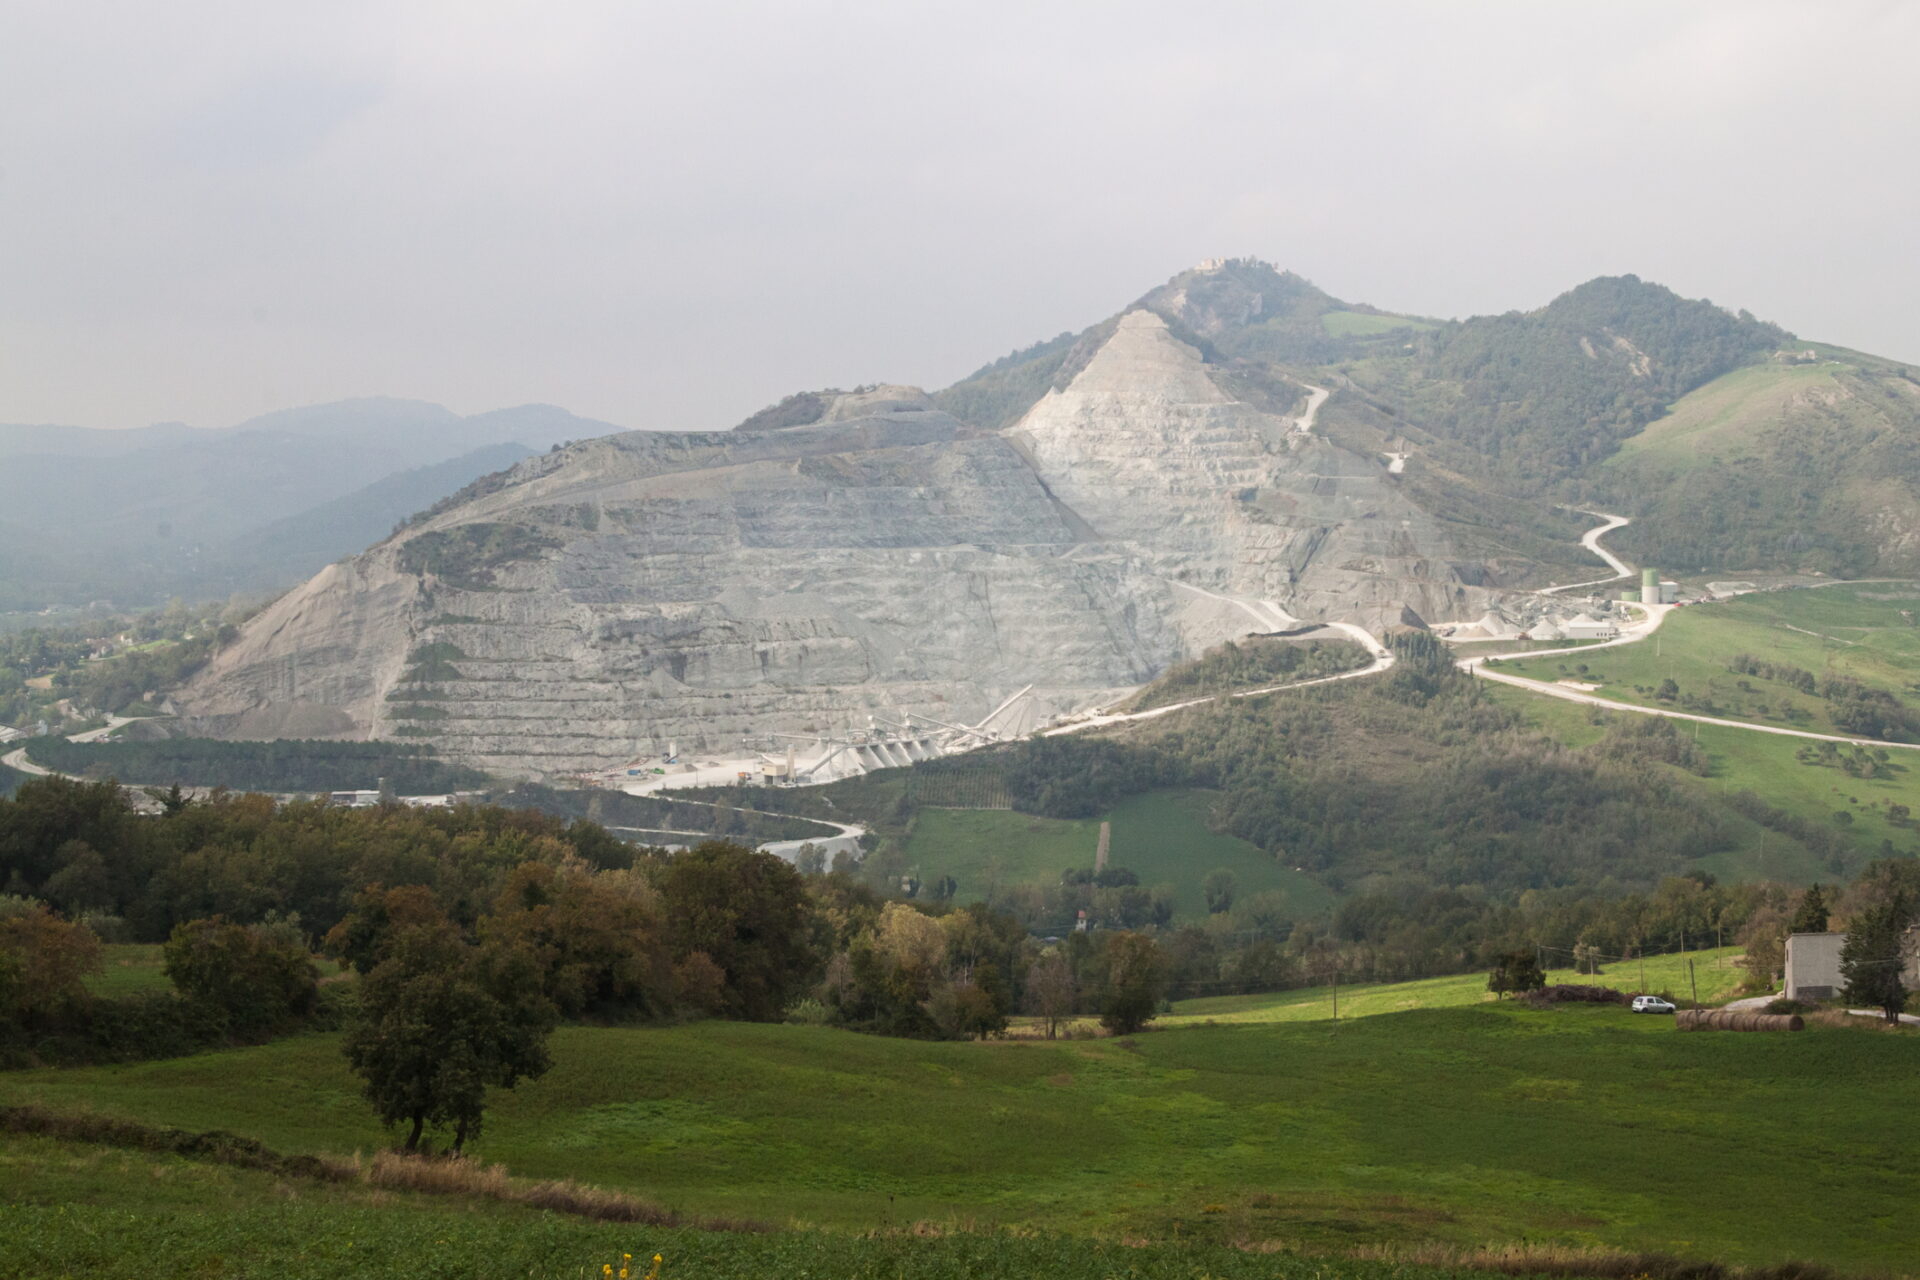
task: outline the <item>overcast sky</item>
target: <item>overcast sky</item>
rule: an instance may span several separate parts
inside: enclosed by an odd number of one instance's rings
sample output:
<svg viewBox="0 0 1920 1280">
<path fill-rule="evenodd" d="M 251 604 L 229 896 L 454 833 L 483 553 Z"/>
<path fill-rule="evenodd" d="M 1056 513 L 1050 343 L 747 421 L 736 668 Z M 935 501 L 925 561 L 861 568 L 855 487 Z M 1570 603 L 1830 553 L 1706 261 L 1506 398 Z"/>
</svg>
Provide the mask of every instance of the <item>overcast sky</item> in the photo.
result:
<svg viewBox="0 0 1920 1280">
<path fill-rule="evenodd" d="M 1020 345 L 1094 322 L 1202 256 L 1262 256 L 1349 300 L 1447 317 L 1536 306 L 1592 275 L 1629 271 L 1823 339 L 1920 362 L 1920 4 L 1874 4 L 1060 3 L 398 3 L 0 1 L 0 421 L 126 426 L 176 419 L 216 427 L 271 409 L 371 393 L 432 399 L 464 412 L 542 400 L 630 427 L 720 427 L 795 389 L 882 380 L 941 386 Z"/>
</svg>

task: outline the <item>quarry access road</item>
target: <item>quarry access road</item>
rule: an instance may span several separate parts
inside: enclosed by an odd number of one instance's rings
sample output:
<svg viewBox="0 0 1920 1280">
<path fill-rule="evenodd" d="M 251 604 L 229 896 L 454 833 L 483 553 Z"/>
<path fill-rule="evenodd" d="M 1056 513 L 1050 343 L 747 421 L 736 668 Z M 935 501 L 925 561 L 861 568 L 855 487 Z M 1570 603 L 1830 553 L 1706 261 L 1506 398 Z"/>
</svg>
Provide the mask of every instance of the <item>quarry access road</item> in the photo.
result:
<svg viewBox="0 0 1920 1280">
<path fill-rule="evenodd" d="M 1580 544 L 1605 562 L 1614 572 L 1609 576 L 1587 581 L 1551 586 L 1543 589 L 1537 594 L 1550 595 L 1583 587 L 1598 586 L 1632 577 L 1633 567 L 1599 545 L 1599 540 L 1607 534 L 1631 523 L 1631 518 L 1597 511 L 1583 512 L 1602 518 L 1606 523 L 1587 531 L 1580 540 Z"/>
<path fill-rule="evenodd" d="M 1294 420 L 1294 430 L 1301 434 L 1311 434 L 1319 411 L 1331 394 L 1329 389 L 1302 382 L 1297 384 L 1307 389 L 1309 395 L 1307 405 L 1302 415 Z"/>
<path fill-rule="evenodd" d="M 1379 674 L 1391 668 L 1395 661 L 1393 653 L 1362 627 L 1351 623 L 1325 623 L 1325 627 L 1343 632 L 1361 644 L 1374 660 L 1367 666 L 1329 676 L 1231 693 L 1211 695 L 1133 713 L 1098 715 L 1044 731 L 1041 736 L 1057 736 L 1113 725 L 1152 719 L 1185 709 L 1224 700 L 1256 698 L 1271 694 Z"/>
<path fill-rule="evenodd" d="M 1536 693 L 1610 710 L 1741 729 L 1780 736 L 1861 746 L 1911 750 L 1920 750 L 1920 743 L 1903 743 L 1839 735 L 1832 735 L 1613 701 L 1555 684 L 1488 670 L 1480 666 L 1486 659 L 1474 658 L 1462 662 L 1476 677 L 1514 686 Z M 1584 653 L 1603 646 L 1595 645 L 1577 649 L 1506 655 L 1516 657 L 1550 656 L 1555 653 Z"/>
<path fill-rule="evenodd" d="M 822 849 L 830 859 L 834 854 L 844 851 L 857 856 L 860 851 L 859 841 L 866 833 L 866 827 L 859 824 L 850 824 L 822 818 L 807 817 L 802 820 L 837 828 L 837 835 L 813 839 L 762 841 L 754 847 L 790 862 L 796 861 L 800 847 L 810 843 Z M 668 796 L 663 790 L 643 793 L 625 793 L 669 799 L 676 803 L 715 808 L 715 803 Z M 799 816 L 730 805 L 735 812 L 779 818 L 795 818 Z M 652 828 L 664 834 L 681 834 L 709 839 L 715 838 L 709 833 L 676 832 L 666 828 Z M 623 828 L 629 830 L 642 830 L 642 828 Z"/>
<path fill-rule="evenodd" d="M 1860 746 L 1920 750 L 1920 745 L 1813 732 L 1615 701 L 1566 686 L 1486 669 L 1485 663 L 1502 658 L 1533 658 L 1587 653 L 1600 649 L 1641 642 L 1656 631 L 1677 605 L 1642 603 L 1643 621 L 1626 628 L 1618 638 L 1595 644 L 1471 657 L 1459 660 L 1457 666 L 1475 677 L 1513 686 L 1530 692 L 1603 709 L 1746 730 L 1787 737 Z M 1611 578 L 1544 589 L 1541 594 L 1601 584 L 1630 577 L 1634 569 L 1599 545 L 1600 537 L 1630 522 L 1629 518 L 1590 511 L 1608 522 L 1589 531 L 1580 542 L 1618 571 Z"/>
</svg>

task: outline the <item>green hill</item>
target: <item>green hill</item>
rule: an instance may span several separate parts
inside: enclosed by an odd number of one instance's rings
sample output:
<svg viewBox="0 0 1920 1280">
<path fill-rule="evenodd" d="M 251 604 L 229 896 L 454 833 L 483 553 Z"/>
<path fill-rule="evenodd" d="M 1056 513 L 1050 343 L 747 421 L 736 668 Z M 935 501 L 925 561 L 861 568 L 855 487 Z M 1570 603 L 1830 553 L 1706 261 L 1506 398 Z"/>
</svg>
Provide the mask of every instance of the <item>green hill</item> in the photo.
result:
<svg viewBox="0 0 1920 1280">
<path fill-rule="evenodd" d="M 859 1230 L 917 1222 L 1179 1240 L 1245 1241 L 1312 1253 L 1376 1244 L 1519 1242 L 1669 1250 L 1690 1256 L 1760 1263 L 1803 1257 L 1850 1268 L 1902 1268 L 1920 1251 L 1920 1177 L 1889 1117 L 1920 1106 L 1909 1035 L 1840 1027 L 1787 1035 L 1687 1034 L 1615 1006 L 1534 1010 L 1501 1004 L 1326 1023 L 1201 1027 L 1105 1041 L 927 1044 L 798 1027 L 711 1023 L 668 1029 L 565 1028 L 555 1036 L 553 1072 L 497 1101 L 478 1154 L 530 1177 L 564 1177 L 627 1190 L 681 1210 Z M 0 1076 L 0 1099 L 254 1136 L 285 1153 L 365 1151 L 381 1142 L 330 1035 L 122 1068 Z"/>
<path fill-rule="evenodd" d="M 1816 571 L 1845 576 L 1914 572 L 1920 565 L 1911 515 L 1920 502 L 1920 374 L 1913 367 L 1837 348 L 1812 345 L 1813 363 L 1766 363 L 1736 370 L 1693 391 L 1633 438 L 1591 478 L 1640 516 L 1617 542 L 1622 554 L 1690 571 L 1698 567 Z"/>
<path fill-rule="evenodd" d="M 1660 628 L 1656 641 L 1608 648 L 1586 655 L 1501 660 L 1500 671 L 1548 682 L 1570 677 L 1597 686 L 1596 696 L 1631 704 L 1663 707 L 1814 732 L 1909 742 L 1920 741 L 1920 585 L 1895 582 L 1756 593 L 1675 611 Z M 1668 698 L 1658 696 L 1664 680 L 1676 684 Z"/>
</svg>

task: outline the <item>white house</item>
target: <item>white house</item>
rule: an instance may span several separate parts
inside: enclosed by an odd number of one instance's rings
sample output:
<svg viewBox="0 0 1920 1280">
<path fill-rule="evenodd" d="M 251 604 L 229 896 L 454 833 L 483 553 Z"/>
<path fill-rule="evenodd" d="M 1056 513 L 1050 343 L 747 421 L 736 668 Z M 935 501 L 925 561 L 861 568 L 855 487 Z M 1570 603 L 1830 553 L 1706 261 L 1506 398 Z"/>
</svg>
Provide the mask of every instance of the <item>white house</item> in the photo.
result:
<svg viewBox="0 0 1920 1280">
<path fill-rule="evenodd" d="M 1848 935 L 1838 932 L 1792 933 L 1787 939 L 1785 951 L 1785 995 L 1787 999 L 1821 1000 L 1839 997 L 1845 985 L 1840 959 Z M 1920 988 L 1920 925 L 1906 930 L 1903 942 L 1903 981 L 1909 990 Z"/>
</svg>

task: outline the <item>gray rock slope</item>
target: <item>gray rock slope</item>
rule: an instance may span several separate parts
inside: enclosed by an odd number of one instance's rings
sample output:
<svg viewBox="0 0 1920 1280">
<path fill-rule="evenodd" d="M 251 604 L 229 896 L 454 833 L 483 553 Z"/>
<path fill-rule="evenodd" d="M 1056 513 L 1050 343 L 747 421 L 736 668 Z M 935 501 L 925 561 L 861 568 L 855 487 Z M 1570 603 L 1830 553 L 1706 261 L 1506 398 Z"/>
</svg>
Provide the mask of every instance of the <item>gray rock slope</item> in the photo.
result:
<svg viewBox="0 0 1920 1280">
<path fill-rule="evenodd" d="M 1488 603 L 1433 522 L 1399 495 L 1381 467 L 1234 398 L 1152 312 L 1131 311 L 1067 387 L 1048 393 L 1014 427 L 999 433 L 963 426 L 910 387 L 840 397 L 818 423 L 774 432 L 614 434 L 524 462 L 360 557 L 333 565 L 262 613 L 173 700 L 189 729 L 231 737 L 414 737 L 479 766 L 521 776 L 606 766 L 667 743 L 720 751 L 750 736 L 865 727 L 872 713 L 974 721 L 1025 684 L 1052 710 L 1086 707 L 1218 641 L 1300 618 L 1386 624 L 1409 608 L 1429 619 L 1478 616 Z"/>
</svg>

